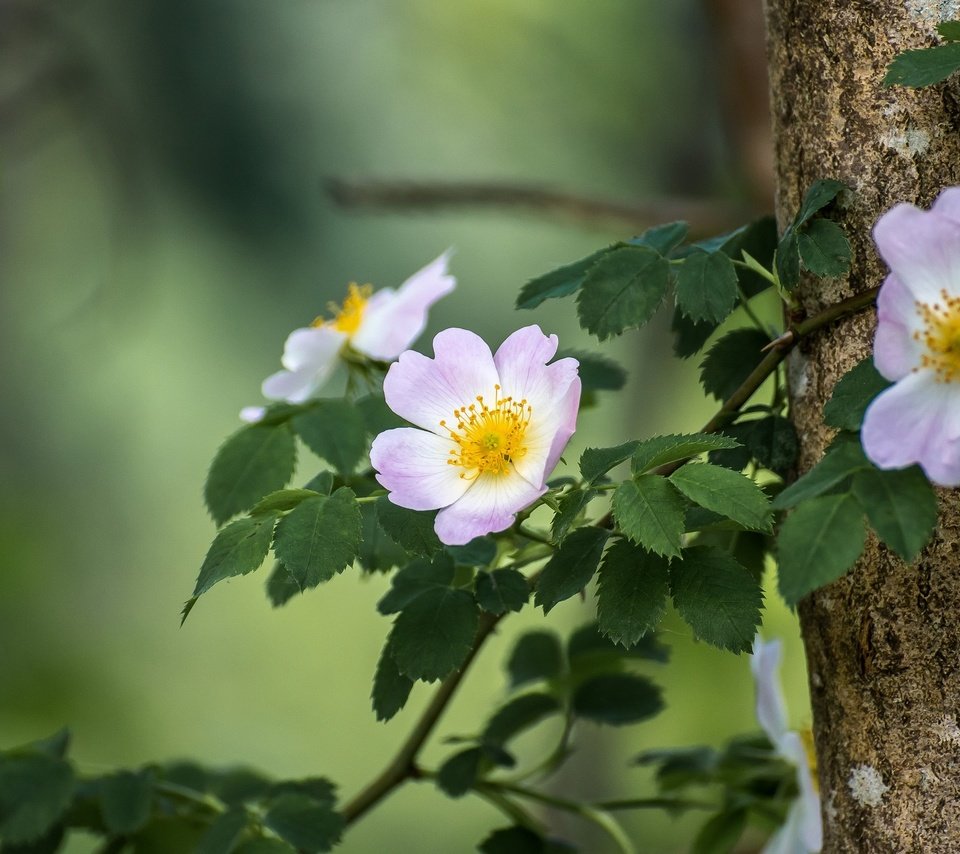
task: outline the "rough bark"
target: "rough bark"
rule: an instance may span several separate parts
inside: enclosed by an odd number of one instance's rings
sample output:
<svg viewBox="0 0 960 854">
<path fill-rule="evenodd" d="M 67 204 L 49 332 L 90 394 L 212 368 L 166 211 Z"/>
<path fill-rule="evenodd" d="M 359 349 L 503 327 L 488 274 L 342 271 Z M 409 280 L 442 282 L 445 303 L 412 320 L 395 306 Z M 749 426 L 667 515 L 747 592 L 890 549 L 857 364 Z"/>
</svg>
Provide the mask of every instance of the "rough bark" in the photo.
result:
<svg viewBox="0 0 960 854">
<path fill-rule="evenodd" d="M 872 540 L 857 567 L 846 577 L 804 599 L 799 610 L 808 659 L 827 852 L 960 852 L 960 499 L 952 492 L 942 494 L 942 513 L 935 541 L 911 567 Z M 781 226 L 795 213 L 804 190 L 817 178 L 838 178 L 852 188 L 842 199 L 837 217 L 850 236 L 855 260 L 848 278 L 802 283 L 801 309 L 807 313 L 880 283 L 886 272 L 873 247 L 870 231 L 879 214 L 900 200 L 928 206 L 943 186 L 960 184 L 960 117 L 956 82 L 920 90 L 880 87 L 888 62 L 901 50 L 934 44 L 936 22 L 960 15 L 957 3 L 917 0 L 766 0 L 772 105 L 778 179 L 777 213 Z M 801 472 L 817 462 L 833 433 L 821 423 L 821 409 L 838 378 L 870 351 L 875 319 L 872 311 L 842 323 L 811 341 L 794 357 L 790 371 L 792 411 L 802 441 Z"/>
</svg>

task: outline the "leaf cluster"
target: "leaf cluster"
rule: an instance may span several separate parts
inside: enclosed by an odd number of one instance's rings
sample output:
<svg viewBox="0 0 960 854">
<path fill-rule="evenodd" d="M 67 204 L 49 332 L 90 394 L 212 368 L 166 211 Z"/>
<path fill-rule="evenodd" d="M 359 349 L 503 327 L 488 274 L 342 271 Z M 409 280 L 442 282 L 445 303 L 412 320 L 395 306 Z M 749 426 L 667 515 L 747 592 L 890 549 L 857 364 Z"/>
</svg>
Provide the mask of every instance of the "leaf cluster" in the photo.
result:
<svg viewBox="0 0 960 854">
<path fill-rule="evenodd" d="M 944 81 L 960 68 L 960 21 L 944 21 L 937 25 L 938 32 L 947 43 L 932 47 L 905 51 L 894 58 L 889 66 L 882 84 L 887 87 L 897 85 L 918 88 Z"/>
</svg>

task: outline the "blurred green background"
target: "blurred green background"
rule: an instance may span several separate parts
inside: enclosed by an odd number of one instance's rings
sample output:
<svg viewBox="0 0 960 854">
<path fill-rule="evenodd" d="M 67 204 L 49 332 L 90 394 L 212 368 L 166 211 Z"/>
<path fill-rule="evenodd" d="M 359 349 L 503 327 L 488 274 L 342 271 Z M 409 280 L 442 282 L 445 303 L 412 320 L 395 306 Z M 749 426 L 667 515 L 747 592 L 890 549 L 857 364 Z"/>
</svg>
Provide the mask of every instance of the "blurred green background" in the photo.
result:
<svg viewBox="0 0 960 854">
<path fill-rule="evenodd" d="M 350 796 L 379 769 L 430 693 L 419 685 L 407 710 L 385 726 L 369 710 L 369 682 L 389 623 L 373 609 L 388 582 L 350 572 L 276 612 L 263 596 L 264 573 L 217 586 L 180 629 L 178 616 L 214 530 L 200 499 L 206 467 L 243 405 L 259 402 L 259 381 L 277 368 L 285 334 L 312 319 L 353 280 L 394 286 L 451 244 L 460 288 L 436 307 L 421 348 L 444 326 L 466 324 L 496 344 L 515 327 L 534 321 L 561 336 L 561 346 L 596 347 L 578 330 L 571 302 L 548 305 L 534 315 L 513 311 L 513 298 L 524 280 L 625 234 L 627 226 L 586 228 L 517 211 L 343 211 L 324 192 L 329 177 L 530 182 L 628 202 L 663 194 L 746 196 L 717 101 L 714 34 L 703 6 L 693 1 L 614 0 L 560 4 L 546 0 L 228 0 L 88 0 L 83 3 L 0 3 L 0 388 L 3 404 L 0 486 L 0 748 L 41 737 L 69 723 L 80 768 L 94 772 L 183 756 L 216 765 L 246 763 L 278 776 L 328 775 Z M 602 798 L 649 794 L 650 776 L 627 761 L 647 747 L 719 742 L 755 726 L 748 661 L 692 642 L 689 631 L 672 616 L 663 629 L 675 659 L 654 676 L 665 686 L 668 712 L 625 733 L 584 728 L 573 766 L 556 781 L 556 791 Z M 566 458 L 574 462 L 586 445 L 613 444 L 654 431 L 694 431 L 711 410 L 696 386 L 696 364 L 670 361 L 666 317 L 600 348 L 630 370 L 628 393 L 584 414 Z M 348 833 L 342 852 L 465 852 L 504 819 L 476 798 L 448 802 L 428 784 L 407 786 Z M 437 735 L 473 731 L 504 693 L 503 661 L 517 632 L 545 621 L 531 609 L 509 621 L 486 648 Z M 801 649 L 794 620 L 772 592 L 764 632 L 786 637 L 786 690 L 794 725 L 808 721 Z M 625 819 L 641 852 L 685 851 L 697 822 L 646 813 Z M 562 632 L 592 617 L 592 594 L 551 611 L 549 624 Z M 559 815 L 554 826 L 601 853 L 606 844 Z"/>
</svg>

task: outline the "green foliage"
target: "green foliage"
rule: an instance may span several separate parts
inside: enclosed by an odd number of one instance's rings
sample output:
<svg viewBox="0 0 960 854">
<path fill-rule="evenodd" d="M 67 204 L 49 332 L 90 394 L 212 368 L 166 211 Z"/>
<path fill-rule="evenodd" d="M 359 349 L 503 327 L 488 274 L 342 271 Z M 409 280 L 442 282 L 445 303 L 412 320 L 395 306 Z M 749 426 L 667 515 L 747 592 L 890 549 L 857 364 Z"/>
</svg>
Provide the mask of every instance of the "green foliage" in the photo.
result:
<svg viewBox="0 0 960 854">
<path fill-rule="evenodd" d="M 466 794 L 474 785 L 480 774 L 484 753 L 481 747 L 470 747 L 454 754 L 443 763 L 438 770 L 436 777 L 437 786 L 450 797 L 457 798 Z"/>
<path fill-rule="evenodd" d="M 713 645 L 738 653 L 751 650 L 756 629 L 760 622 L 763 599 L 758 581 L 728 553 L 705 545 L 686 549 L 683 560 L 672 564 L 670 568 L 671 590 L 675 607 L 698 637 Z"/>
<path fill-rule="evenodd" d="M 902 470 L 882 471 L 875 469 L 867 469 L 855 473 L 852 484 L 852 492 L 866 512 L 871 525 L 881 540 L 907 562 L 913 561 L 933 534 L 937 520 L 937 501 L 935 491 L 918 466 Z"/>
<path fill-rule="evenodd" d="M 414 680 L 400 672 L 387 641 L 381 653 L 375 673 L 371 697 L 373 709 L 378 721 L 387 721 L 396 715 L 405 705 L 414 684 Z"/>
<path fill-rule="evenodd" d="M 366 449 L 367 428 L 359 409 L 349 401 L 337 399 L 318 400 L 303 412 L 292 419 L 293 428 L 303 441 L 313 452 L 333 466 L 336 471 L 345 477 L 349 476 L 355 469 Z"/>
<path fill-rule="evenodd" d="M 746 828 L 748 813 L 745 808 L 734 808 L 727 811 L 722 811 L 711 817 L 701 828 L 694 841 L 691 854 L 727 854 L 732 851 Z"/>
<path fill-rule="evenodd" d="M 669 478 L 673 485 L 689 499 L 700 506 L 733 520 L 749 530 L 768 531 L 772 530 L 772 512 L 767 497 L 753 480 L 734 471 L 707 463 L 688 463 L 672 474 Z"/>
<path fill-rule="evenodd" d="M 960 41 L 960 21 L 954 20 L 952 21 L 943 21 L 937 25 L 937 31 L 946 41 Z"/>
<path fill-rule="evenodd" d="M 517 641 L 506 664 L 512 689 L 528 683 L 553 679 L 560 675 L 563 667 L 563 652 L 559 639 L 553 632 L 545 630 L 535 630 L 524 633 Z"/>
<path fill-rule="evenodd" d="M 846 187 L 843 183 L 833 180 L 817 180 L 808 189 L 797 215 L 786 229 L 778 245 L 776 257 L 776 267 L 780 282 L 788 290 L 799 284 L 800 260 L 812 274 L 819 276 L 837 276 L 847 272 L 850 260 L 850 249 L 848 241 L 842 231 L 836 224 L 817 216 L 824 209 L 832 203 Z"/>
<path fill-rule="evenodd" d="M 686 359 L 698 353 L 717 328 L 715 324 L 708 322 L 696 322 L 687 317 L 676 307 L 671 323 L 671 330 L 674 334 L 673 353 L 679 358 Z"/>
<path fill-rule="evenodd" d="M 600 480 L 609 470 L 631 458 L 639 443 L 635 441 L 630 441 L 614 447 L 606 448 L 587 448 L 582 452 L 579 464 L 581 473 L 585 481 L 592 484 Z"/>
<path fill-rule="evenodd" d="M 762 359 L 762 350 L 771 341 L 765 334 L 754 328 L 741 328 L 728 333 L 713 345 L 702 362 L 700 379 L 705 391 L 721 401 L 730 397 L 743 383 Z"/>
<path fill-rule="evenodd" d="M 693 321 L 722 322 L 733 310 L 737 301 L 737 275 L 731 260 L 721 252 L 708 253 L 697 249 L 685 258 L 676 275 L 676 296 L 679 309 Z"/>
<path fill-rule="evenodd" d="M 379 522 L 385 533 L 410 554 L 430 556 L 441 550 L 443 546 L 434 530 L 435 511 L 415 511 L 397 506 L 385 496 L 377 500 L 376 505 Z"/>
<path fill-rule="evenodd" d="M 607 673 L 590 678 L 581 683 L 574 693 L 572 703 L 574 713 L 579 717 L 598 723 L 618 726 L 640 722 L 658 714 L 664 706 L 660 689 L 648 679 L 639 675 L 620 673 Z"/>
<path fill-rule="evenodd" d="M 824 408 L 823 417 L 825 425 L 855 431 L 860 429 L 866 408 L 879 393 L 890 387 L 891 383 L 880 375 L 874 366 L 872 356 L 859 363 L 840 379 Z"/>
<path fill-rule="evenodd" d="M 686 504 L 683 498 L 667 479 L 653 474 L 642 474 L 631 480 L 621 483 L 614 494 L 613 511 L 618 527 L 631 541 L 656 554 L 668 557 L 679 556 L 684 528 L 684 513 Z"/>
<path fill-rule="evenodd" d="M 509 612 L 520 611 L 529 598 L 530 588 L 527 579 L 519 572 L 510 568 L 503 568 L 487 572 L 482 572 L 477 575 L 475 593 L 477 602 L 484 611 L 497 616 Z"/>
<path fill-rule="evenodd" d="M 710 462 L 737 470 L 743 469 L 751 460 L 783 477 L 791 470 L 796 463 L 799 448 L 798 437 L 791 421 L 779 415 L 770 415 L 765 417 L 741 421 L 724 428 L 724 434 L 740 442 L 743 448 L 711 452 Z"/>
<path fill-rule="evenodd" d="M 697 433 L 674 435 L 658 436 L 636 443 L 632 458 L 632 469 L 635 474 L 647 472 L 664 465 L 685 460 L 705 452 L 738 447 L 738 442 L 728 437 L 717 434 L 705 434 Z"/>
<path fill-rule="evenodd" d="M 235 850 L 246 829 L 248 818 L 246 812 L 241 808 L 234 808 L 225 812 L 215 819 L 200 839 L 195 854 L 228 854 Z"/>
<path fill-rule="evenodd" d="M 560 497 L 557 502 L 558 509 L 552 521 L 551 528 L 551 535 L 554 543 L 561 544 L 569 531 L 592 498 L 597 495 L 594 491 L 587 489 L 573 489 Z M 583 457 L 581 457 L 581 465 L 583 465 Z"/>
<path fill-rule="evenodd" d="M 45 835 L 66 812 L 75 791 L 75 775 L 69 763 L 61 757 L 36 749 L 0 753 L 0 839 L 7 845 L 32 842 Z"/>
<path fill-rule="evenodd" d="M 842 436 L 830 446 L 822 460 L 808 472 L 780 493 L 772 503 L 773 509 L 785 509 L 841 486 L 858 471 L 871 468 L 871 464 L 864 455 L 858 439 L 849 439 Z"/>
<path fill-rule="evenodd" d="M 599 528 L 587 526 L 572 532 L 556 550 L 541 573 L 535 595 L 535 604 L 543 608 L 546 614 L 556 604 L 580 592 L 592 578 L 599 564 L 609 532 Z"/>
<path fill-rule="evenodd" d="M 597 590 L 597 613 L 600 632 L 614 642 L 629 648 L 655 627 L 665 613 L 669 586 L 669 566 L 666 560 L 621 539 L 608 549 L 599 572 L 599 582 Z"/>
<path fill-rule="evenodd" d="M 520 825 L 494 830 L 479 844 L 478 849 L 483 854 L 573 854 L 575 849 L 559 841 L 546 839 L 528 827 Z"/>
<path fill-rule="evenodd" d="M 334 811 L 331 803 L 317 800 L 305 794 L 290 793 L 280 795 L 272 801 L 263 819 L 263 824 L 299 852 L 325 852 L 330 850 L 341 837 L 344 825 L 342 817 Z"/>
<path fill-rule="evenodd" d="M 207 476 L 204 495 L 208 510 L 219 526 L 238 513 L 248 510 L 264 496 L 285 486 L 292 477 L 296 460 L 295 438 L 286 422 L 275 424 L 258 424 L 244 427 L 229 438 L 217 452 Z"/>
<path fill-rule="evenodd" d="M 279 514 L 272 512 L 253 517 L 245 517 L 234 521 L 219 531 L 210 548 L 201 567 L 193 594 L 194 598 L 199 597 L 216 583 L 230 577 L 247 574 L 259 568 L 269 553 L 275 524 Z"/>
<path fill-rule="evenodd" d="M 266 591 L 269 600 L 274 607 L 279 607 L 285 604 L 296 595 L 301 593 L 299 585 L 286 569 L 281 562 L 277 561 L 266 583 Z"/>
<path fill-rule="evenodd" d="M 135 832 L 146 824 L 151 814 L 154 780 L 152 772 L 148 770 L 139 772 L 121 771 L 103 778 L 100 783 L 101 812 L 107 829 L 113 834 L 130 834 Z"/>
<path fill-rule="evenodd" d="M 547 717 L 559 713 L 562 709 L 557 699 L 549 693 L 535 692 L 520 695 L 512 699 L 498 710 L 489 720 L 483 732 L 483 738 L 487 742 L 499 745 L 505 745 L 516 736 L 535 725 Z"/>
<path fill-rule="evenodd" d="M 648 229 L 640 235 L 630 239 L 628 243 L 633 246 L 644 246 L 654 250 L 662 255 L 666 256 L 686 239 L 689 229 L 687 223 L 680 221 L 676 221 Z"/>
<path fill-rule="evenodd" d="M 446 551 L 458 565 L 476 567 L 489 565 L 497 556 L 497 543 L 495 539 L 489 536 L 475 538 L 467 544 L 460 546 L 445 546 Z"/>
<path fill-rule="evenodd" d="M 298 506 L 302 501 L 316 496 L 320 493 L 311 489 L 283 489 L 271 493 L 259 501 L 250 511 L 251 516 L 267 514 L 288 512 Z"/>
<path fill-rule="evenodd" d="M 607 254 L 591 267 L 585 278 L 577 300 L 579 318 L 581 326 L 602 340 L 620 334 L 628 328 L 641 326 L 649 320 L 663 301 L 670 279 L 669 263 L 655 250 L 641 246 L 632 246 L 617 249 Z"/>
<path fill-rule="evenodd" d="M 387 406 L 382 393 L 368 394 L 356 401 L 356 408 L 359 413 L 368 436 L 373 437 L 386 430 L 406 426 L 406 422 L 398 416 Z"/>
<path fill-rule="evenodd" d="M 449 588 L 454 580 L 455 568 L 452 560 L 447 554 L 440 554 L 432 561 L 416 559 L 394 575 L 391 581 L 391 589 L 378 601 L 377 608 L 381 614 L 390 614 L 399 612 L 424 591 L 434 588 Z"/>
<path fill-rule="evenodd" d="M 358 554 L 361 529 L 360 511 L 354 493 L 348 487 L 341 487 L 329 497 L 319 496 L 303 501 L 277 525 L 274 547 L 278 558 L 303 591 L 330 579 L 351 564 Z"/>
<path fill-rule="evenodd" d="M 883 85 L 888 87 L 896 85 L 918 88 L 941 82 L 949 77 L 960 68 L 960 43 L 953 40 L 946 44 L 929 48 L 905 51 L 893 59 L 883 80 Z M 944 22 L 941 26 L 949 26 L 947 38 L 954 39 L 958 22 Z"/>
<path fill-rule="evenodd" d="M 627 372 L 618 364 L 611 359 L 595 353 L 577 350 L 563 350 L 557 353 L 556 359 L 571 357 L 577 359 L 579 363 L 578 372 L 584 392 L 597 391 L 618 391 L 626 384 Z"/>
<path fill-rule="evenodd" d="M 812 221 L 801 231 L 797 234 L 797 242 L 800 258 L 807 270 L 819 277 L 834 277 L 842 275 L 849 269 L 851 257 L 851 249 L 842 229 L 835 223 L 826 219 L 820 218 Z"/>
<path fill-rule="evenodd" d="M 516 301 L 516 309 L 534 309 L 547 299 L 565 297 L 577 292 L 583 284 L 588 273 L 597 262 L 611 251 L 623 244 L 615 244 L 610 247 L 599 251 L 576 262 L 556 269 L 544 275 L 534 278 L 524 285 Z"/>
</svg>

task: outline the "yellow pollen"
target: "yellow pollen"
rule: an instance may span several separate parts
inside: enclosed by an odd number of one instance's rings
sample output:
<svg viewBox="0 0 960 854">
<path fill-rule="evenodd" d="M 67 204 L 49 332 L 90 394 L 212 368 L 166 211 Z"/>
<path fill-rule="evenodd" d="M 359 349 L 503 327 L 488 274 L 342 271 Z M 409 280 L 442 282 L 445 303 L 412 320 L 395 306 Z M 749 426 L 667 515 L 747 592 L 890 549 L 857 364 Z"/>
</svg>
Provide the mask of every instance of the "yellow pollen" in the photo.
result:
<svg viewBox="0 0 960 854">
<path fill-rule="evenodd" d="M 806 754 L 808 766 L 810 770 L 812 780 L 815 789 L 819 790 L 818 771 L 818 767 L 812 730 L 809 728 L 803 728 L 799 734 Z"/>
<path fill-rule="evenodd" d="M 349 283 L 348 292 L 342 306 L 335 303 L 329 303 L 328 309 L 333 316 L 332 320 L 327 320 L 321 316 L 316 318 L 311 325 L 317 327 L 329 325 L 339 331 L 351 336 L 356 333 L 361 323 L 366 306 L 373 292 L 372 285 L 368 284 L 359 287 L 356 283 Z"/>
<path fill-rule="evenodd" d="M 525 400 L 517 401 L 510 397 L 500 397 L 501 387 L 495 384 L 494 403 L 489 407 L 482 396 L 477 396 L 476 402 L 453 411 L 456 428 L 451 428 L 444 419 L 439 424 L 448 432 L 456 447 L 450 453 L 448 464 L 463 468 L 460 478 L 473 479 L 483 473 L 504 474 L 509 471 L 511 463 L 525 455 L 527 449 L 523 441 L 532 415 L 532 408 Z"/>
<path fill-rule="evenodd" d="M 920 367 L 934 369 L 938 382 L 951 382 L 960 379 L 960 296 L 951 296 L 945 289 L 940 292 L 941 300 L 930 304 L 916 302 L 916 309 L 924 323 L 924 331 L 915 331 L 912 337 L 926 347 L 927 352 L 922 355 Z"/>
</svg>

